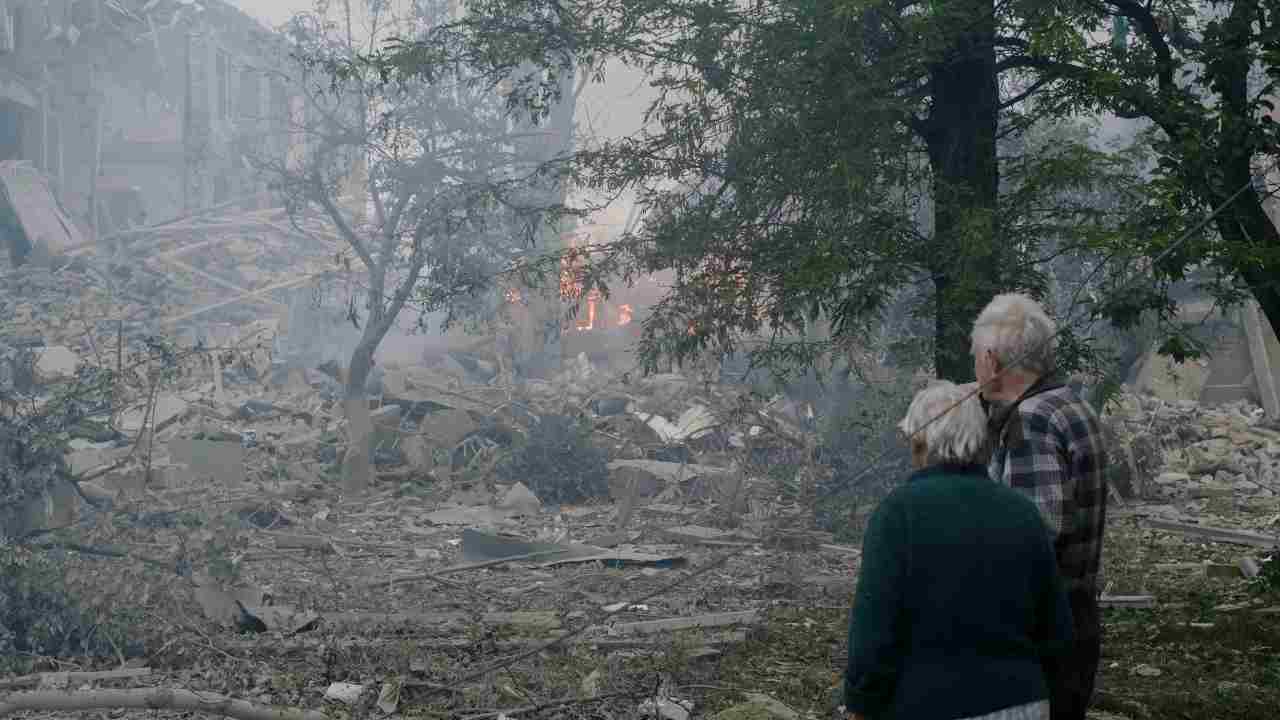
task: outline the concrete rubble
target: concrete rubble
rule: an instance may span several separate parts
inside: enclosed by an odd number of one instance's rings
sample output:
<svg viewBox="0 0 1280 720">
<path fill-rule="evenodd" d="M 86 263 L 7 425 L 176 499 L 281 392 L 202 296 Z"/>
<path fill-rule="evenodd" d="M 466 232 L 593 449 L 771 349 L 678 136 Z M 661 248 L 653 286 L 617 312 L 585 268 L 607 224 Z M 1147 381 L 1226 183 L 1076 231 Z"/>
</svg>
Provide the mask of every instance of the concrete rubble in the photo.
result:
<svg viewBox="0 0 1280 720">
<path fill-rule="evenodd" d="M 83 495 L 63 498 L 89 527 L 106 512 L 153 555 L 235 537 L 235 582 L 194 575 L 185 586 L 206 622 L 243 633 L 266 633 L 286 640 L 254 647 L 257 653 L 307 651 L 321 639 L 354 646 L 385 644 L 390 636 L 465 649 L 475 628 L 502 631 L 496 649 L 526 648 L 587 624 L 593 626 L 566 642 L 602 655 L 648 652 L 681 638 L 695 662 L 712 660 L 746 639 L 780 600 L 843 603 L 851 591 L 859 551 L 816 529 L 797 498 L 780 496 L 757 457 L 795 448 L 795 439 L 812 433 L 801 416 L 777 403 L 759 417 L 743 413 L 747 389 L 675 373 L 636 378 L 616 369 L 624 363 L 597 353 L 573 352 L 550 377 L 514 379 L 492 336 L 450 336 L 416 351 L 380 354 L 368 382 L 376 475 L 371 491 L 359 499 L 342 496 L 340 474 L 347 440 L 342 401 L 351 325 L 297 299 L 330 282 L 335 243 L 318 222 L 302 237 L 272 212 L 258 211 L 251 218 L 217 217 L 136 239 L 111 253 L 67 254 L 0 273 L 0 335 L 8 381 L 43 400 L 101 370 L 117 374 L 117 388 L 72 434 L 66 459 Z M 333 701 L 347 703 L 380 685 L 355 680 L 322 688 Z M 690 717 L 693 702 L 664 696 L 649 710 L 665 717 Z M 576 481 L 583 497 L 570 503 L 552 491 Z M 681 573 L 701 570 L 696 583 L 663 592 Z M 528 455 L 521 474 L 500 470 L 506 457 Z M 530 447 L 536 437 L 566 442 L 566 446 Z M 257 230 L 200 230 L 202 222 Z M 244 638 L 212 641 L 231 652 Z M 171 368 L 160 367 L 165 352 L 177 358 Z M 379 706 L 396 707 L 385 689 Z M 583 428 L 583 437 L 553 434 Z"/>
<path fill-rule="evenodd" d="M 340 359 L 311 353 L 289 283 L 323 272 L 334 248 L 316 226 L 307 240 L 279 227 L 228 238 L 209 232 L 195 249 L 192 230 L 147 240 L 131 261 L 83 254 L 51 269 L 28 265 L 0 276 L 0 342 L 7 352 L 6 378 L 38 395 L 89 366 L 126 372 L 131 359 L 146 358 L 147 337 L 169 331 L 181 352 L 217 357 L 158 382 L 142 366 L 115 406 L 104 409 L 74 431 L 67 461 L 86 498 L 76 513 L 89 518 L 105 504 L 134 508 L 136 523 L 194 506 L 223 522 L 234 517 L 246 539 L 236 563 L 248 590 L 202 585 L 201 604 L 211 622 L 286 631 L 301 644 L 319 626 L 346 644 L 372 643 L 392 634 L 465 644 L 467 627 L 517 628 L 499 647 L 514 648 L 590 623 L 573 641 L 603 654 L 628 652 L 679 636 L 693 638 L 697 657 L 714 657 L 741 641 L 780 603 L 846 605 L 853 590 L 860 550 L 816 529 L 806 498 L 785 494 L 768 470 L 784 464 L 802 475 L 817 438 L 812 410 L 786 397 L 753 406 L 745 388 L 672 373 L 637 378 L 614 370 L 610 360 L 572 354 L 553 377 L 513 379 L 492 338 L 453 339 L 411 357 L 382 358 L 369 382 L 377 480 L 367 498 L 341 497 L 338 470 L 346 450 Z M 1255 576 L 1280 540 L 1280 423 L 1244 403 L 1213 407 L 1128 394 L 1105 417 L 1115 455 L 1116 518 L 1145 517 L 1152 531 L 1239 547 L 1239 560 L 1203 572 Z M 554 469 L 515 478 L 498 472 L 504 458 L 525 450 L 537 427 L 553 418 L 588 419 L 580 454 L 598 456 L 604 491 L 577 503 L 551 501 L 543 489 L 568 481 Z M 761 695 L 719 717 L 793 717 L 789 709 Z M 1115 607 L 1149 607 L 1158 602 L 1135 588 L 1112 588 L 1103 601 Z M 178 547 L 182 527 L 157 521 L 145 528 L 154 547 Z M 651 699 L 649 713 L 671 718 L 689 717 L 692 707 L 677 697 Z M 659 594 L 680 570 L 703 568 L 728 556 L 690 586 Z M 363 686 L 335 683 L 329 697 L 351 703 Z M 143 262 L 163 252 L 185 257 L 181 265 Z M 1243 506 L 1272 509 L 1273 514 L 1232 515 Z M 25 354 L 34 372 L 20 372 Z M 260 223 L 281 224 L 268 212 Z"/>
</svg>

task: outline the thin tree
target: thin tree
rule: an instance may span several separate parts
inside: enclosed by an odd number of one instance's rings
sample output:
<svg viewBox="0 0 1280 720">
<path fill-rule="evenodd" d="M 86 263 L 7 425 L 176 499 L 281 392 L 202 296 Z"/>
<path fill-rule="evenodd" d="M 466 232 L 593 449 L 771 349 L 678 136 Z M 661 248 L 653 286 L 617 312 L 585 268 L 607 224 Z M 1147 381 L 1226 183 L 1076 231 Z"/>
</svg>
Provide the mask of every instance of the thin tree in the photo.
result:
<svg viewBox="0 0 1280 720">
<path fill-rule="evenodd" d="M 315 207 L 331 222 L 346 249 L 338 258 L 362 290 L 351 298 L 347 316 L 362 333 L 346 368 L 343 403 L 350 433 L 343 468 L 343 489 L 356 494 L 369 486 L 372 474 L 372 429 L 366 386 L 379 344 L 406 309 L 445 311 L 446 323 L 486 296 L 494 277 L 512 264 L 538 213 L 524 189 L 534 180 L 537 163 L 521 157 L 520 135 L 513 132 L 501 98 L 484 85 L 473 82 L 465 61 L 443 53 L 427 74 L 390 84 L 360 56 L 390 37 L 414 38 L 447 21 L 450 8 L 445 0 L 413 3 L 399 14 L 393 4 L 370 0 L 363 4 L 344 3 L 338 22 L 330 22 L 323 9 L 295 17 L 287 29 L 305 102 L 304 116 L 293 130 L 303 142 L 293 159 L 272 158 L 262 162 L 298 214 Z"/>
</svg>

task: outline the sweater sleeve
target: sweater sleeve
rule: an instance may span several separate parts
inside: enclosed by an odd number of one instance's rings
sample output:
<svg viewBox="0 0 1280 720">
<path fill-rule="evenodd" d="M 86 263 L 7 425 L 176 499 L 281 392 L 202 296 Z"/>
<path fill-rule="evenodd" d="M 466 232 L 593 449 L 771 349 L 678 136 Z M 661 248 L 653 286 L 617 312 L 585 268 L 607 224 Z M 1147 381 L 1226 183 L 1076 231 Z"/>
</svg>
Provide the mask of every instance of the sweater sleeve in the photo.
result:
<svg viewBox="0 0 1280 720">
<path fill-rule="evenodd" d="M 1058 569 L 1052 542 L 1046 537 L 1040 545 L 1039 564 L 1042 570 L 1039 576 L 1043 578 L 1039 594 L 1037 632 L 1037 641 L 1042 659 L 1057 659 L 1068 653 L 1073 644 L 1073 618 L 1065 584 Z"/>
<path fill-rule="evenodd" d="M 870 716 L 880 715 L 892 700 L 901 664 L 904 641 L 900 616 L 906 571 L 906 535 L 902 508 L 890 499 L 882 503 L 871 518 L 864 538 L 862 560 L 850 621 L 845 690 L 845 705 L 848 711 Z"/>
</svg>

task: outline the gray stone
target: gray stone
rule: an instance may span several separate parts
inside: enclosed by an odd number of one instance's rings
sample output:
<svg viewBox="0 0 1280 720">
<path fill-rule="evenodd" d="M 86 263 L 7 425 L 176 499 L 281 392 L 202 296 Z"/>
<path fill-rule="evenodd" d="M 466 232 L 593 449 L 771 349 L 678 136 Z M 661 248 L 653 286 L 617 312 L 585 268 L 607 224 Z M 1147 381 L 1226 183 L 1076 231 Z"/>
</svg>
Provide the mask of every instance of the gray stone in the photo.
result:
<svg viewBox="0 0 1280 720">
<path fill-rule="evenodd" d="M 506 491 L 497 504 L 500 509 L 513 513 L 531 515 L 535 515 L 540 511 L 542 506 L 540 501 L 535 494 L 526 487 L 523 483 L 517 482 Z"/>
<path fill-rule="evenodd" d="M 245 450 L 241 443 L 187 438 L 177 438 L 167 443 L 171 461 L 185 465 L 189 468 L 193 478 L 199 481 L 211 481 L 223 487 L 235 487 L 245 482 Z"/>
</svg>

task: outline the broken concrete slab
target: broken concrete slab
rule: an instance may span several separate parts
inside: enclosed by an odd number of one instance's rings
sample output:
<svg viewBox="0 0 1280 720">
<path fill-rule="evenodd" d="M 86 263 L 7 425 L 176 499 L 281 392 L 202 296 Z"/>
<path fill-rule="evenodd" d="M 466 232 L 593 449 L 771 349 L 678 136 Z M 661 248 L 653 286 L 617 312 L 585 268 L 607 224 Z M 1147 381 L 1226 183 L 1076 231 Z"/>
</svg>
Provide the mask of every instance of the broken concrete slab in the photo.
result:
<svg viewBox="0 0 1280 720">
<path fill-rule="evenodd" d="M 694 706 L 692 702 L 687 700 L 679 700 L 671 698 L 648 698 L 640 705 L 639 709 L 643 717 L 652 718 L 660 718 L 664 720 L 689 720 L 692 711 Z"/>
<path fill-rule="evenodd" d="M 650 498 L 659 495 L 667 482 L 654 473 L 646 469 L 638 467 L 624 465 L 615 467 L 610 467 L 608 480 L 612 499 L 616 502 L 620 502 L 634 493 L 636 498 Z"/>
<path fill-rule="evenodd" d="M 417 429 L 435 447 L 451 448 L 459 443 L 471 432 L 477 428 L 476 422 L 466 410 L 458 410 L 451 406 L 446 409 L 427 414 L 417 423 Z"/>
<path fill-rule="evenodd" d="M 127 457 L 130 452 L 130 448 L 106 448 L 102 449 L 90 448 L 81 450 L 75 450 L 67 454 L 66 458 L 70 469 L 73 475 L 78 476 L 84 475 L 94 470 L 111 465 Z"/>
<path fill-rule="evenodd" d="M 477 507 L 459 507 L 442 508 L 425 515 L 423 519 L 434 525 L 473 527 L 495 527 L 502 523 L 506 520 L 506 515 L 491 508 L 483 506 Z"/>
<path fill-rule="evenodd" d="M 581 545 L 533 542 L 521 537 L 513 535 L 489 533 L 468 528 L 463 530 L 461 547 L 463 559 L 468 562 L 480 562 L 543 552 L 552 552 L 563 553 L 558 559 L 577 557 L 596 557 L 602 555 L 607 555 L 610 551 L 603 548 Z"/>
<path fill-rule="evenodd" d="M 156 431 L 164 430 L 186 414 L 189 408 L 189 404 L 177 396 L 166 394 L 161 394 L 156 399 L 152 424 L 146 422 L 147 410 L 145 406 L 133 408 L 121 414 L 118 424 L 121 430 L 128 433 L 136 433 L 142 430 L 145 425 L 149 425 Z"/>
<path fill-rule="evenodd" d="M 541 502 L 533 492 L 520 482 L 515 482 L 502 496 L 498 501 L 497 507 L 511 515 L 523 515 L 528 516 L 537 515 L 542 508 Z"/>
<path fill-rule="evenodd" d="M 238 442 L 215 441 L 191 438 L 177 438 L 169 441 L 167 445 L 171 461 L 187 466 L 196 480 L 209 480 L 223 487 L 235 487 L 245 482 L 245 450 L 242 444 Z"/>
<path fill-rule="evenodd" d="M 80 362 L 79 355 L 66 346 L 49 346 L 37 351 L 38 355 L 35 362 L 34 369 L 38 380 L 42 382 L 52 382 L 73 377 Z"/>
</svg>

